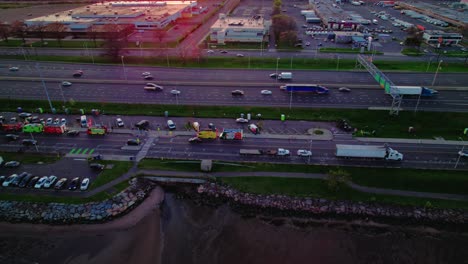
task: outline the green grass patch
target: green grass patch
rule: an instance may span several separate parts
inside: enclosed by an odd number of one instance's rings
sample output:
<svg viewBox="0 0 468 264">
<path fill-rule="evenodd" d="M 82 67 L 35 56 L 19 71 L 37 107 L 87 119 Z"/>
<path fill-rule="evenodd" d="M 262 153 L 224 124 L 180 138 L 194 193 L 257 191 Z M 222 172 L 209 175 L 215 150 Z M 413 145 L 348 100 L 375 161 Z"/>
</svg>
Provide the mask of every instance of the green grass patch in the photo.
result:
<svg viewBox="0 0 468 264">
<path fill-rule="evenodd" d="M 146 158 L 148 159 L 144 159 L 138 163 L 138 168 L 141 169 L 156 170 L 179 171 L 200 171 L 200 165 L 201 161 L 191 160 L 180 160 L 158 159 L 150 159 Z"/>
<path fill-rule="evenodd" d="M 6 152 L 0 152 L 0 157 L 2 157 L 6 163 L 8 161 L 13 161 L 13 160 L 21 162 L 23 164 L 35 164 L 39 162 L 46 163 L 53 163 L 62 158 L 58 155 L 40 154 L 30 153 L 26 153 Z"/>
<path fill-rule="evenodd" d="M 115 191 L 111 193 L 104 191 L 87 198 L 73 197 L 61 197 L 49 196 L 27 195 L 10 194 L 4 193 L 0 193 L 0 200 L 13 201 L 26 202 L 49 203 L 79 204 L 82 204 L 90 202 L 94 202 L 103 201 L 107 199 L 111 198 L 129 186 L 128 181 L 123 182 L 118 184 L 114 187 Z"/>
<path fill-rule="evenodd" d="M 424 54 L 425 53 L 416 48 L 404 48 L 401 53 L 408 56 L 420 56 Z"/>
<path fill-rule="evenodd" d="M 285 114 L 287 120 L 330 121 L 335 121 L 343 118 L 349 120 L 350 124 L 359 130 L 358 136 L 361 136 L 361 130 L 365 132 L 376 131 L 375 137 L 429 139 L 436 137 L 442 137 L 446 139 L 457 140 L 461 136 L 464 140 L 468 140 L 467 136 L 462 133 L 468 122 L 468 114 L 464 113 L 432 112 L 425 112 L 401 111 L 398 116 L 390 116 L 388 111 L 371 111 L 363 109 L 349 109 L 345 111 L 341 109 L 295 108 L 291 109 L 285 108 L 254 107 L 248 106 L 200 106 L 178 105 L 134 104 L 94 102 L 75 102 L 72 106 L 67 102 L 66 107 L 70 109 L 71 113 L 78 114 L 78 109 L 85 109 L 86 114 L 90 114 L 91 109 L 99 109 L 106 114 L 163 116 L 165 111 L 169 111 L 169 115 L 190 118 L 194 112 L 196 117 L 205 118 L 213 118 L 222 117 L 233 118 L 238 117 L 240 113 L 250 113 L 254 114 L 261 113 L 263 119 L 279 120 L 281 114 Z M 0 111 L 14 111 L 19 105 L 26 111 L 33 112 L 35 108 L 42 107 L 46 112 L 50 109 L 47 101 L 40 101 L 9 99 L 0 99 Z M 54 101 L 53 105 L 61 114 L 63 102 Z M 415 132 L 410 135 L 407 131 L 409 126 L 414 127 Z M 437 120 L 437 125 L 434 125 L 434 120 Z"/>
<path fill-rule="evenodd" d="M 327 48 L 320 48 L 319 51 L 325 53 L 357 53 L 355 54 L 361 53 L 360 50 L 360 48 L 334 48 L 331 47 Z M 362 53 L 365 54 L 376 54 L 380 55 L 384 53 L 383 52 L 377 51 L 368 51 L 365 49 L 366 50 Z"/>
<path fill-rule="evenodd" d="M 23 41 L 19 39 L 10 39 L 7 41 L 4 40 L 0 41 L 0 46 L 13 47 L 18 47 L 23 45 Z"/>
<path fill-rule="evenodd" d="M 109 165 L 113 165 L 112 169 L 107 169 L 107 168 L 102 171 L 95 180 L 91 182 L 89 189 L 92 190 L 109 182 L 121 176 L 125 173 L 129 171 L 129 169 L 133 166 L 133 162 L 121 161 L 99 161 L 98 163 Z"/>
<path fill-rule="evenodd" d="M 213 168 L 213 172 L 280 172 L 303 173 L 312 173 L 327 174 L 330 170 L 338 168 L 349 173 L 352 182 L 365 186 L 389 189 L 403 190 L 423 192 L 446 193 L 468 195 L 468 174 L 464 171 L 431 170 L 413 169 L 397 168 L 399 169 L 385 168 L 349 167 L 323 166 L 315 165 L 261 163 L 238 163 L 220 162 L 214 161 Z M 179 161 L 175 160 L 144 159 L 139 165 L 139 169 L 148 169 L 165 170 L 169 166 L 172 170 L 185 171 L 200 171 L 199 163 L 193 166 L 181 166 L 177 165 Z"/>
<path fill-rule="evenodd" d="M 72 40 L 61 40 L 61 42 L 60 42 L 56 40 L 44 40 L 44 42 L 38 41 L 33 43 L 32 46 L 35 47 L 39 47 L 68 48 L 80 48 L 85 49 L 86 47 L 89 49 L 95 48 L 95 47 L 99 48 L 103 46 L 104 42 L 105 41 L 99 41 L 97 40 L 95 44 L 93 40 L 89 41 L 79 40 L 78 41 Z"/>
<path fill-rule="evenodd" d="M 269 43 L 265 42 L 261 45 L 260 43 L 227 43 L 223 44 L 213 43 L 208 43 L 206 48 L 211 49 L 213 49 L 216 53 L 216 51 L 234 49 L 246 49 L 261 50 L 263 47 L 263 51 L 268 49 L 268 44 Z"/>
<path fill-rule="evenodd" d="M 277 58 L 245 58 L 219 57 L 203 54 L 199 57 L 193 58 L 169 57 L 164 56 L 154 57 L 125 57 L 125 63 L 128 65 L 142 65 L 168 67 L 168 62 L 170 67 L 220 68 L 255 69 L 276 69 Z M 306 58 L 300 57 L 300 54 L 292 54 L 290 58 L 282 59 L 278 61 L 278 66 L 279 70 L 287 69 L 288 70 L 306 69 L 315 70 L 336 70 L 337 64 L 337 59 L 322 59 Z M 435 72 L 437 65 L 431 65 L 427 70 L 427 64 L 419 62 L 393 61 L 379 61 L 378 59 L 373 61 L 376 66 L 381 70 L 385 71 L 392 70 L 401 71 L 430 72 Z M 55 61 L 85 63 L 91 63 L 89 56 L 36 56 L 32 55 L 28 58 L 40 61 Z M 439 71 L 440 73 L 449 72 L 468 72 L 468 67 L 462 62 L 443 63 L 443 67 Z M 339 59 L 339 70 L 351 70 L 355 69 L 356 61 L 351 59 Z M 113 60 L 106 57 L 97 56 L 93 58 L 96 64 L 105 63 L 112 63 L 121 64 L 120 58 Z M 24 59 L 23 55 L 1 55 L 0 58 L 9 59 Z M 291 69 L 291 57 L 293 62 Z"/>
<path fill-rule="evenodd" d="M 428 201 L 436 208 L 443 208 L 468 209 L 468 202 L 454 201 L 435 199 L 428 199 L 408 197 L 385 195 L 370 194 L 356 191 L 342 184 L 336 192 L 328 190 L 327 183 L 325 180 L 315 179 L 291 178 L 263 177 L 227 177 L 225 178 L 217 178 L 222 182 L 231 186 L 243 192 L 262 194 L 277 194 L 300 197 L 307 197 L 324 198 L 332 200 L 349 200 L 359 202 L 379 202 L 392 204 L 418 206 L 424 207 Z"/>
</svg>

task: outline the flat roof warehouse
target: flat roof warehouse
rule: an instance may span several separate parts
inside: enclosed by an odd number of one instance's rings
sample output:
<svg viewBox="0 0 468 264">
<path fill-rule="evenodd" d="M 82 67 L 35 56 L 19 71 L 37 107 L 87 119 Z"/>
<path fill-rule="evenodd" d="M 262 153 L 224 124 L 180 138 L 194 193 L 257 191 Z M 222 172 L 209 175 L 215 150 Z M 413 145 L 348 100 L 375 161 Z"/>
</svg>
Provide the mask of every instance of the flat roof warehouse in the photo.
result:
<svg viewBox="0 0 468 264">
<path fill-rule="evenodd" d="M 160 1 L 156 2 L 146 1 L 135 2 L 123 1 L 117 2 L 99 3 L 69 10 L 24 21 L 29 25 L 33 25 L 39 23 L 47 23 L 59 22 L 68 25 L 79 24 L 98 25 L 102 25 L 110 23 L 115 24 L 134 24 L 136 28 L 161 28 L 181 17 L 183 12 L 191 11 L 192 7 L 196 6 L 198 2 L 192 1 Z"/>
</svg>

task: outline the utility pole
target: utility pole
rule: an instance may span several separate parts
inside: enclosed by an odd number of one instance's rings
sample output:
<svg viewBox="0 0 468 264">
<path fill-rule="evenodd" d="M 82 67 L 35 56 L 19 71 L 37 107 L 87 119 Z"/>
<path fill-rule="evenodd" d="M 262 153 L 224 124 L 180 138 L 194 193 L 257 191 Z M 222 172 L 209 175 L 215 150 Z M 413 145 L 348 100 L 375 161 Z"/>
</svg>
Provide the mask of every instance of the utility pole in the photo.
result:
<svg viewBox="0 0 468 264">
<path fill-rule="evenodd" d="M 122 65 L 124 74 L 125 80 L 128 81 L 126 72 L 125 67 L 124 60 L 124 56 L 121 56 Z"/>
<path fill-rule="evenodd" d="M 312 141 L 313 143 L 312 139 L 310 141 L 309 150 L 312 154 Z M 310 160 L 312 155 L 309 155 L 308 158 L 308 164 L 310 164 Z"/>
<path fill-rule="evenodd" d="M 460 160 L 461 156 L 462 155 L 459 155 L 455 165 L 454 168 L 456 169 Z M 463 144 L 461 151 L 462 153 L 464 150 L 465 145 Z M 464 143 L 463 139 L 461 137 L 457 138 L 460 140 Z"/>
<path fill-rule="evenodd" d="M 37 62 L 35 66 L 36 68 L 36 69 L 39 73 L 39 77 L 40 75 L 42 85 L 45 91 L 46 96 L 50 107 L 51 108 L 51 112 L 54 113 L 54 109 L 51 102 L 46 85 L 42 75 L 42 73 L 39 68 L 39 64 Z"/>
<path fill-rule="evenodd" d="M 276 82 L 278 82 L 278 64 L 280 59 L 281 58 L 277 57 L 276 66 L 276 77 L 275 75 L 276 79 Z"/>
<path fill-rule="evenodd" d="M 433 87 L 436 81 L 437 76 L 440 68 L 440 66 L 443 61 L 444 60 L 440 60 L 435 73 L 432 83 L 432 85 Z"/>
</svg>

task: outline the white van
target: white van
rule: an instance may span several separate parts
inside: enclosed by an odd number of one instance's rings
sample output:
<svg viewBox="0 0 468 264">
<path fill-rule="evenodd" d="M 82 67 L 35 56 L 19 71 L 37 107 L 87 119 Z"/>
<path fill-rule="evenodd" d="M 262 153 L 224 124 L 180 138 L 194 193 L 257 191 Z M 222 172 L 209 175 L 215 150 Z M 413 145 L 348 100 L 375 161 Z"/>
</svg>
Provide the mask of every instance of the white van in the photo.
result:
<svg viewBox="0 0 468 264">
<path fill-rule="evenodd" d="M 88 127 L 88 124 L 86 115 L 82 115 L 80 118 L 80 121 L 81 127 Z"/>
<path fill-rule="evenodd" d="M 174 130 L 176 129 L 176 125 L 175 124 L 172 120 L 168 120 L 167 123 L 167 127 L 168 125 L 169 130 Z"/>
</svg>

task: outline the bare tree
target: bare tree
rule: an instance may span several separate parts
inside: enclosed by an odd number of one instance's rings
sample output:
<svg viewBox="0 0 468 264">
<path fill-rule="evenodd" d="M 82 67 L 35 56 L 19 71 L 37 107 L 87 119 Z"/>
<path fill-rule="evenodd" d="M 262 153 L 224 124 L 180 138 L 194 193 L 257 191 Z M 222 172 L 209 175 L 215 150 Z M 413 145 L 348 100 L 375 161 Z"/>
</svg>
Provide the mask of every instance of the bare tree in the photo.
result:
<svg viewBox="0 0 468 264">
<path fill-rule="evenodd" d="M 277 42 L 279 42 L 280 37 L 283 32 L 287 32 L 292 31 L 296 32 L 296 36 L 297 34 L 297 26 L 295 21 L 291 17 L 284 15 L 276 15 L 272 17 L 272 28 Z"/>
<path fill-rule="evenodd" d="M 11 25 L 11 30 L 12 34 L 17 36 L 21 38 L 24 44 L 26 41 L 25 39 L 27 35 L 28 26 L 22 21 L 16 20 Z"/>
<path fill-rule="evenodd" d="M 59 44 L 60 47 L 62 47 L 62 39 L 65 37 L 67 28 L 65 25 L 59 22 L 53 22 L 47 26 L 47 29 L 52 32 L 56 39 Z"/>
<path fill-rule="evenodd" d="M 44 37 L 47 30 L 47 25 L 43 22 L 39 22 L 39 23 L 34 25 L 31 27 L 31 31 L 33 31 L 38 35 L 41 40 L 41 43 L 45 42 L 44 41 Z"/>
<path fill-rule="evenodd" d="M 94 25 L 91 25 L 91 26 L 87 28 L 87 34 L 89 38 L 93 40 L 94 46 L 96 49 L 97 45 L 96 40 L 99 32 L 98 28 Z"/>
<path fill-rule="evenodd" d="M 286 31 L 281 33 L 279 37 L 279 43 L 283 45 L 290 46 L 294 46 L 297 42 L 298 38 L 297 37 L 297 32 L 295 31 Z"/>
<path fill-rule="evenodd" d="M 114 24 L 108 24 L 104 26 L 103 30 L 105 33 L 105 41 L 104 45 L 106 48 L 106 55 L 110 57 L 115 60 L 117 60 L 121 55 L 124 45 L 120 38 L 119 32 L 120 28 L 118 25 Z"/>
<path fill-rule="evenodd" d="M 5 22 L 4 23 L 0 23 L 0 34 L 2 38 L 5 42 L 8 42 L 11 32 L 11 30 L 10 25 Z"/>
<path fill-rule="evenodd" d="M 159 43 L 162 47 L 162 40 L 166 37 L 167 33 L 165 30 L 155 30 L 153 34 L 154 37 L 159 40 Z"/>
</svg>

